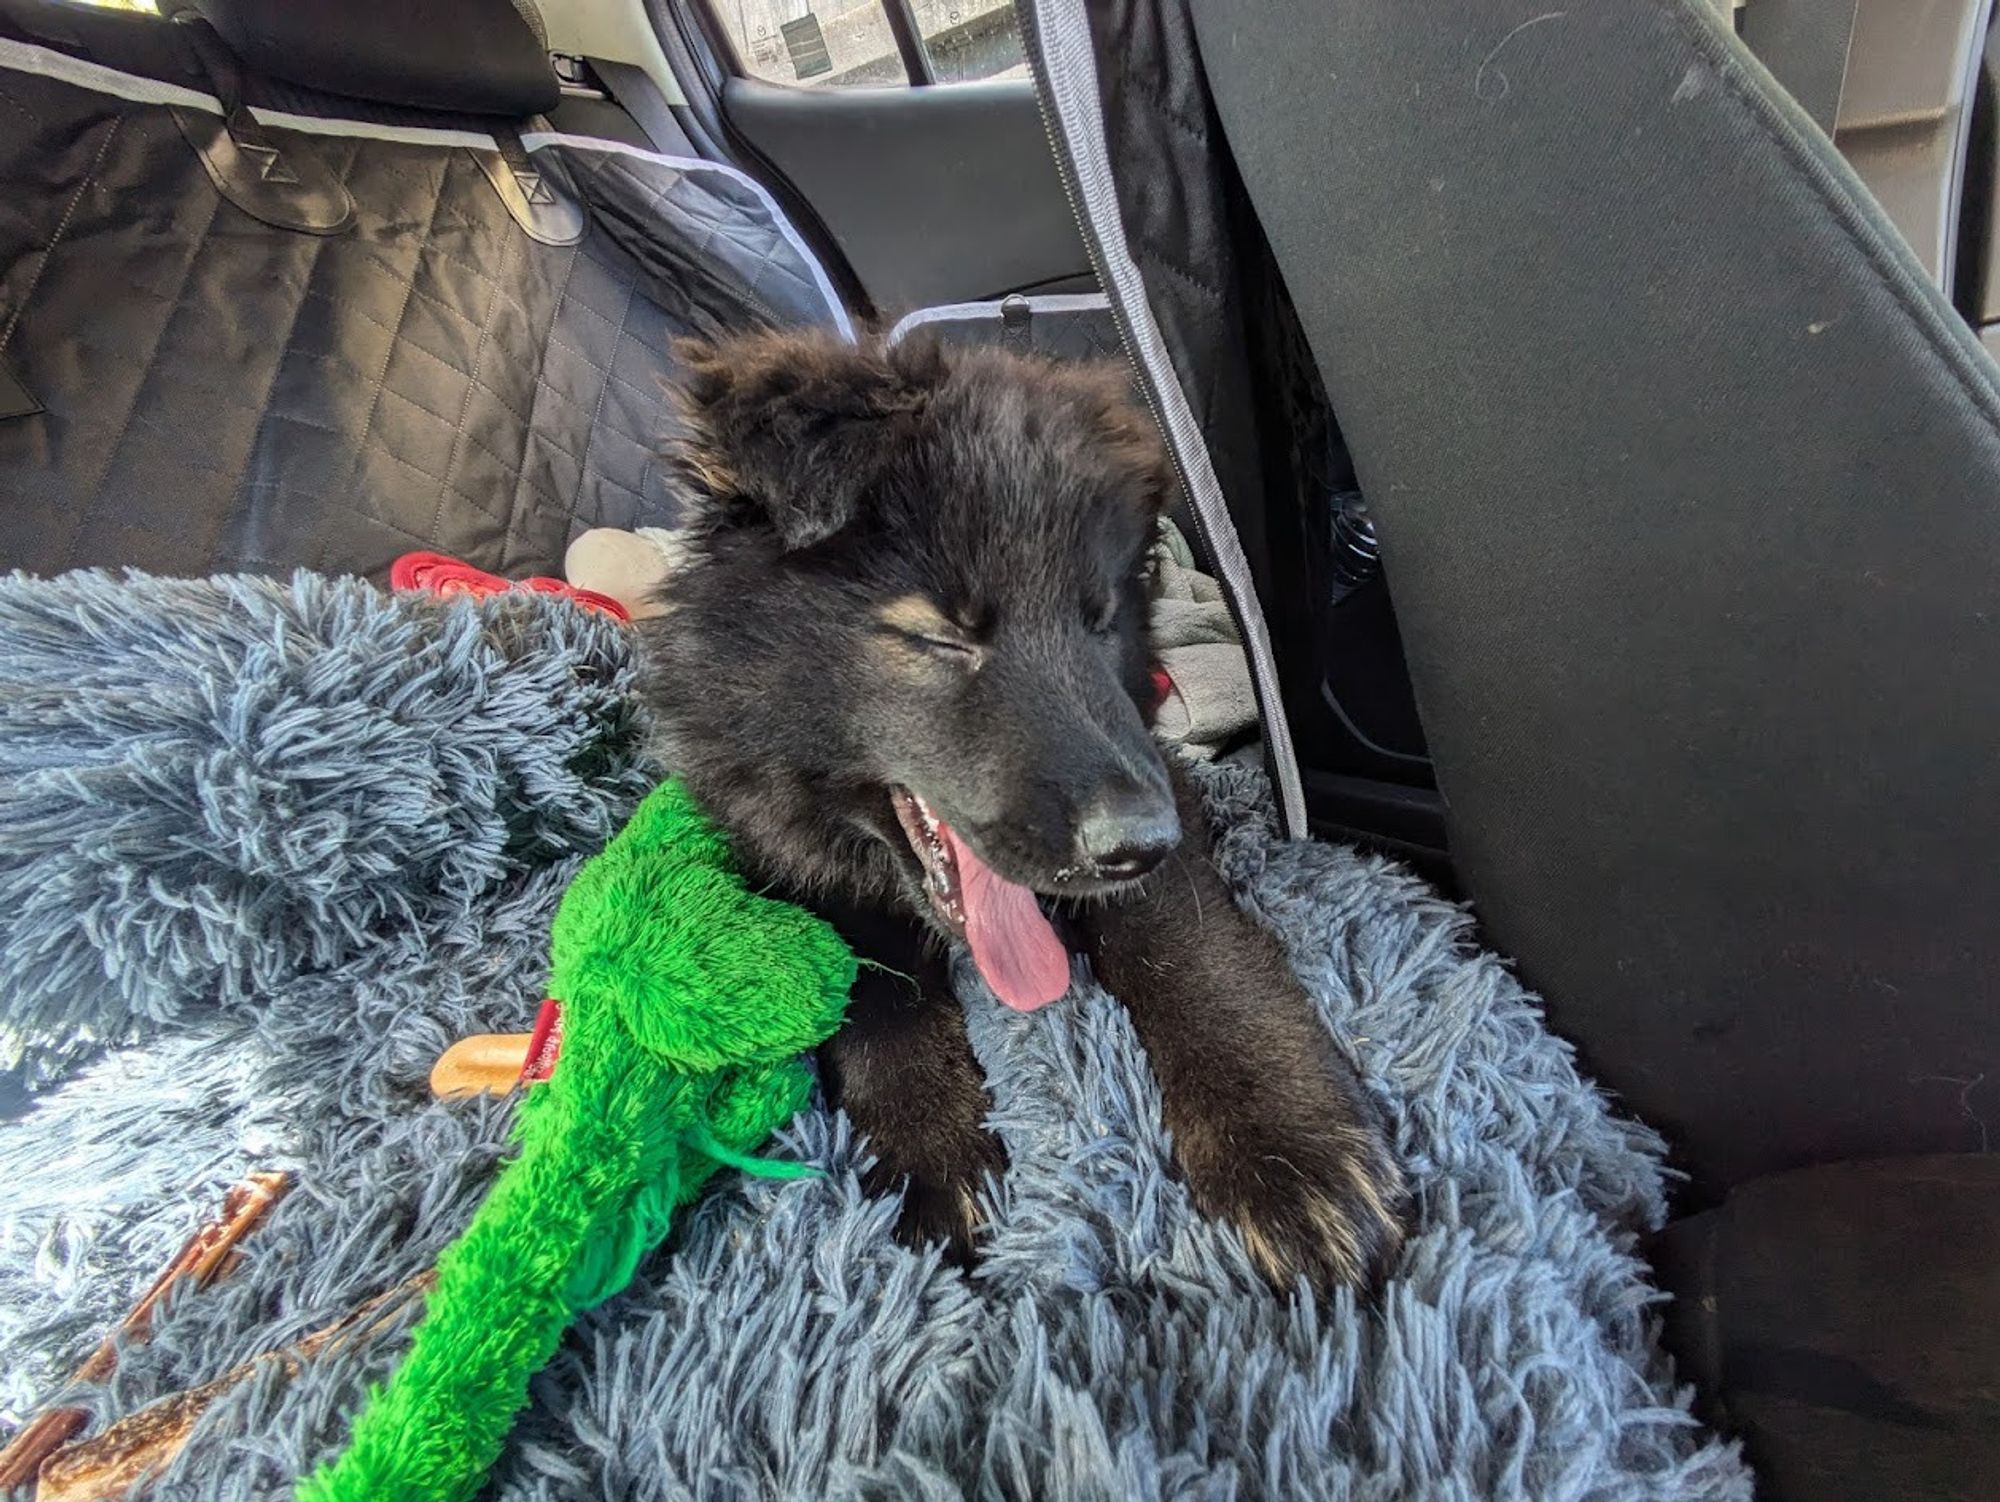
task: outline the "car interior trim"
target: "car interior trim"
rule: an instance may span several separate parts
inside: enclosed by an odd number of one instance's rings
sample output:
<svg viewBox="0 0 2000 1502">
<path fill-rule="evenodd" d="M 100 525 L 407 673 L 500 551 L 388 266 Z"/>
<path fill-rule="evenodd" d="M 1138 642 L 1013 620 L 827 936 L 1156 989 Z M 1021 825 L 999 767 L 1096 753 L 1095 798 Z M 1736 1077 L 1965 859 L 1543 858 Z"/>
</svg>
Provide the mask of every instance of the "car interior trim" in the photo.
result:
<svg viewBox="0 0 2000 1502">
<path fill-rule="evenodd" d="M 1000 299 L 943 304 L 917 309 L 900 318 L 888 332 L 885 342 L 893 346 L 919 327 L 936 323 L 999 320 L 1008 304 L 1025 305 L 1031 314 L 1106 311 L 1110 305 L 1108 296 L 1101 292 L 1088 293 L 1016 294 Z"/>
</svg>

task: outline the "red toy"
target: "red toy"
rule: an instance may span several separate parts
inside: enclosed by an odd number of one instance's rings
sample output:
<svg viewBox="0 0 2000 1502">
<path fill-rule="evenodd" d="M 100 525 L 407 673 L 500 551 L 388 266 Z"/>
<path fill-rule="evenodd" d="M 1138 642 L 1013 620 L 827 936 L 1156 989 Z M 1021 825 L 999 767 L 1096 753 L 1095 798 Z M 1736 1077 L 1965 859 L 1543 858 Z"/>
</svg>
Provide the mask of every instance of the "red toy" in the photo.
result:
<svg viewBox="0 0 2000 1502">
<path fill-rule="evenodd" d="M 464 595 L 481 599 L 513 590 L 566 596 L 584 608 L 603 613 L 625 624 L 632 618 L 623 603 L 596 591 L 575 587 L 562 580 L 542 575 L 515 582 L 438 553 L 420 552 L 407 553 L 394 561 L 389 575 L 393 591 L 425 591 L 445 597 Z"/>
</svg>

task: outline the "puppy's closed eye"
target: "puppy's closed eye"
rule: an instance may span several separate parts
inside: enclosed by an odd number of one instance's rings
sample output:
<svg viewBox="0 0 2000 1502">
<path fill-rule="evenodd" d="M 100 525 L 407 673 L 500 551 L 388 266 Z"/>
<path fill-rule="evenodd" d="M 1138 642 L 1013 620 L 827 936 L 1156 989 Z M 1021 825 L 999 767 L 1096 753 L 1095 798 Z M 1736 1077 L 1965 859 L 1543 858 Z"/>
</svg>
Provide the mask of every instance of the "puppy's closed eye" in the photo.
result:
<svg viewBox="0 0 2000 1502">
<path fill-rule="evenodd" d="M 982 649 L 963 628 L 949 618 L 937 604 L 926 596 L 912 593 L 892 600 L 877 610 L 877 618 L 886 629 L 911 645 L 975 669 L 983 659 Z"/>
</svg>

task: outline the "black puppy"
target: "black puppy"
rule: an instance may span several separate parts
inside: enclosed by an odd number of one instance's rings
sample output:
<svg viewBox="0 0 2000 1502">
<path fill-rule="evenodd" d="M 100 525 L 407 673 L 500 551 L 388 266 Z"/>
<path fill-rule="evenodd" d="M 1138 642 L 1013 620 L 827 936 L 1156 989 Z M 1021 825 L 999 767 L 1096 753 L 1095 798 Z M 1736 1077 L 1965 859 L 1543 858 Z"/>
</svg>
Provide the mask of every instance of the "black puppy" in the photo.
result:
<svg viewBox="0 0 2000 1502">
<path fill-rule="evenodd" d="M 867 959 L 846 1026 L 822 1056 L 829 1087 L 879 1154 L 879 1185 L 907 1193 L 900 1234 L 972 1255 L 983 1178 L 1005 1164 L 983 1122 L 989 1105 L 947 977 L 945 939 L 961 939 L 997 998 L 1021 1009 L 1051 1001 L 1069 985 L 1069 959 L 1049 912 L 1130 1012 L 1159 1080 L 1179 1162 L 1202 1210 L 1235 1223 L 1264 1273 L 1283 1286 L 1302 1273 L 1317 1287 L 1366 1282 L 1400 1242 L 1404 1187 L 1367 1097 L 1316 1018 L 1274 940 L 1240 913 L 1212 867 L 1200 801 L 1152 740 L 1144 567 L 1170 477 L 1157 437 L 1112 371 L 916 345 L 859 348 L 816 334 L 759 334 L 716 345 L 684 344 L 683 433 L 670 449 L 693 506 L 687 560 L 665 587 L 666 615 L 647 625 L 648 695 L 664 726 L 670 763 L 724 826 L 752 877 L 827 914 Z"/>
</svg>

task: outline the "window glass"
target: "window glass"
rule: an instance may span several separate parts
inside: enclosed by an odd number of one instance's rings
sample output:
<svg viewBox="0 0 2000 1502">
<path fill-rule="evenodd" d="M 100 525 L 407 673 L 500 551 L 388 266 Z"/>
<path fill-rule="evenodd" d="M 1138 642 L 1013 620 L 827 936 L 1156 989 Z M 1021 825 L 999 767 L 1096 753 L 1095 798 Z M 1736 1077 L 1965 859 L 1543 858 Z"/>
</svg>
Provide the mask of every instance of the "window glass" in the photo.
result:
<svg viewBox="0 0 2000 1502">
<path fill-rule="evenodd" d="M 1029 73 L 1011 0 L 912 0 L 912 7 L 932 65 L 935 82 L 944 83 L 1006 78 L 1027 78 Z"/>
<path fill-rule="evenodd" d="M 899 85 L 908 80 L 880 0 L 712 0 L 712 8 L 735 48 L 741 67 L 751 76 L 777 83 L 823 87 Z"/>
</svg>

